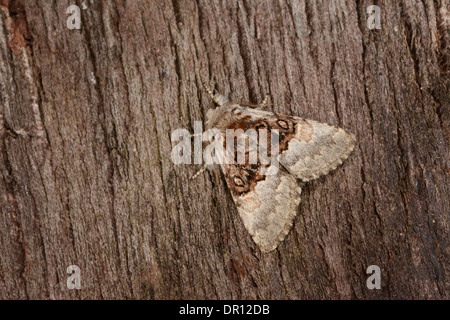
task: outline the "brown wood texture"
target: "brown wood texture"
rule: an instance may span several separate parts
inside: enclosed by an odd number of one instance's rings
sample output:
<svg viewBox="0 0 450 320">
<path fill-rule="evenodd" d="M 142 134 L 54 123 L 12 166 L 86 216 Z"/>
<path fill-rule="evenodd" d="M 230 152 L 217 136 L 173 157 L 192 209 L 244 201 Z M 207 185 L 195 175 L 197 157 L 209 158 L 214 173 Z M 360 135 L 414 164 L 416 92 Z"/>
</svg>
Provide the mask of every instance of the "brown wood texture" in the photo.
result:
<svg viewBox="0 0 450 320">
<path fill-rule="evenodd" d="M 0 299 L 385 299 L 449 299 L 449 139 L 450 84 L 449 79 L 449 0 L 356 1 L 352 0 L 278 1 L 176 1 L 76 1 L 0 0 Z M 273 112 L 304 117 L 339 126 L 356 135 L 358 144 L 348 160 L 334 172 L 306 185 L 292 230 L 276 251 L 262 255 L 243 225 L 220 170 L 207 172 L 190 182 L 199 165 L 174 165 L 171 159 L 171 132 L 181 127 L 193 131 L 193 121 L 204 121 L 207 109 L 215 107 L 200 83 L 204 81 L 231 98 L 259 102 L 269 93 Z M 66 25 L 68 5 L 81 6 L 81 30 L 69 30 Z M 66 287 L 68 265 L 78 265 L 81 270 L 81 290 L 71 290 Z M 378 265 L 381 270 L 381 289 L 368 290 L 366 283 L 368 265 Z M 381 30 L 367 28 L 367 6 L 374 4 L 381 8 Z"/>
</svg>

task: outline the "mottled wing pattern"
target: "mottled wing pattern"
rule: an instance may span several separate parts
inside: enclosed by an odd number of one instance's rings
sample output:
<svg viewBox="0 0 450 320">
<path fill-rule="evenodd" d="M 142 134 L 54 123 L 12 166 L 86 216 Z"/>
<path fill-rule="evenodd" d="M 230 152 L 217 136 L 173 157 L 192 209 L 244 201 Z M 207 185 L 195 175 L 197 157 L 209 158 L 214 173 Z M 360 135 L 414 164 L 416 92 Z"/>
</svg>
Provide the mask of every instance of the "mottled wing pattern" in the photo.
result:
<svg viewBox="0 0 450 320">
<path fill-rule="evenodd" d="M 227 182 L 240 216 L 246 228 L 262 252 L 268 252 L 275 249 L 288 233 L 291 227 L 299 205 L 301 190 L 295 178 L 284 169 L 280 168 L 277 175 L 267 175 L 259 178 L 261 180 L 256 180 L 251 172 L 238 165 L 224 164 L 221 166 Z"/>
<path fill-rule="evenodd" d="M 280 152 L 279 161 L 286 169 L 298 179 L 306 182 L 324 175 L 333 170 L 345 160 L 349 156 L 353 149 L 355 144 L 355 136 L 346 132 L 342 129 L 327 124 L 292 116 L 278 115 L 269 112 L 247 108 L 242 108 L 242 113 L 236 112 L 236 115 L 240 118 L 229 126 L 231 128 L 243 127 L 245 131 L 249 127 L 258 128 L 265 127 L 268 129 L 277 129 L 279 133 L 280 146 L 279 147 Z"/>
<path fill-rule="evenodd" d="M 247 229 L 260 249 L 265 252 L 275 249 L 288 233 L 298 209 L 300 198 L 301 190 L 296 179 L 307 181 L 317 178 L 334 169 L 348 157 L 354 147 L 355 139 L 353 135 L 347 133 L 342 129 L 318 122 L 297 117 L 278 115 L 268 112 L 248 108 L 238 107 L 232 111 L 233 119 L 224 129 L 269 129 L 277 129 L 279 133 L 279 161 L 282 166 L 275 175 L 265 175 L 261 174 L 262 165 L 258 162 L 257 164 L 222 164 L 221 166 L 239 213 Z"/>
<path fill-rule="evenodd" d="M 315 121 L 292 117 L 295 124 L 295 136 L 288 140 L 287 148 L 281 151 L 279 159 L 280 163 L 291 173 L 298 179 L 306 182 L 324 175 L 333 170 L 345 160 L 349 156 L 353 149 L 355 144 L 355 139 L 354 135 L 350 134 L 339 128 Z"/>
<path fill-rule="evenodd" d="M 258 156 L 258 163 L 254 164 L 248 163 L 250 145 L 246 145 L 246 164 L 222 164 L 221 167 L 243 223 L 255 242 L 263 252 L 268 252 L 276 248 L 285 237 L 291 228 L 293 220 L 296 215 L 300 201 L 301 189 L 295 177 L 281 167 L 275 175 L 262 175 L 262 169 L 270 164 L 265 165 L 260 162 Z M 292 121 L 281 119 L 274 119 L 274 114 L 245 108 L 239 108 L 233 112 L 238 121 L 227 123 L 226 129 L 241 129 L 245 131 L 249 129 L 267 129 L 269 138 L 271 129 L 278 129 L 280 145 L 286 149 L 289 137 L 293 137 L 295 130 Z M 225 155 L 237 160 L 239 151 L 235 147 L 235 155 Z M 247 111 L 256 111 L 248 115 Z M 226 151 L 226 144 L 224 139 L 224 148 Z M 270 137 L 267 145 L 270 147 Z M 223 136 L 227 135 L 224 130 Z"/>
</svg>

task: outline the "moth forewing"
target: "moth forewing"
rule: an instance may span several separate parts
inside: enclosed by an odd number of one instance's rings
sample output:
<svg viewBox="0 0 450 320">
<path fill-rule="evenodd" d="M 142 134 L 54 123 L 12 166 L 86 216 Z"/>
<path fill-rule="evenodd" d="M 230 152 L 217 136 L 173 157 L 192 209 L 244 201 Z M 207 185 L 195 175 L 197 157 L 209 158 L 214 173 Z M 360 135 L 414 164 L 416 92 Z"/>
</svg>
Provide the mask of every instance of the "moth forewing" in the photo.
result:
<svg viewBox="0 0 450 320">
<path fill-rule="evenodd" d="M 337 168 L 350 154 L 354 148 L 355 138 L 352 134 L 348 134 L 342 129 L 322 123 L 316 121 L 293 117 L 296 124 L 295 135 L 289 140 L 288 147 L 280 154 L 280 163 L 292 174 L 298 179 L 306 182 L 324 175 Z"/>
<path fill-rule="evenodd" d="M 268 252 L 276 248 L 289 232 L 294 218 L 297 213 L 301 190 L 298 180 L 308 181 L 325 174 L 334 169 L 347 158 L 353 149 L 355 142 L 355 137 L 341 129 L 322 123 L 297 117 L 278 115 L 269 112 L 229 103 L 207 112 L 207 126 L 215 126 L 227 138 L 221 137 L 224 158 L 221 167 L 239 213 L 246 228 L 262 252 Z M 258 154 L 255 163 L 255 149 Z M 282 166 L 278 167 L 278 159 Z M 258 138 L 254 137 L 256 131 Z"/>
<path fill-rule="evenodd" d="M 280 146 L 279 143 L 279 133 L 278 129 L 271 129 L 270 136 L 267 134 L 268 130 L 264 128 L 258 131 L 259 138 L 258 142 L 259 158 L 261 165 L 261 174 L 266 175 L 273 175 L 278 172 L 279 164 L 278 159 Z M 267 146 L 270 145 L 270 148 Z M 268 167 L 265 165 L 269 165 Z"/>
</svg>

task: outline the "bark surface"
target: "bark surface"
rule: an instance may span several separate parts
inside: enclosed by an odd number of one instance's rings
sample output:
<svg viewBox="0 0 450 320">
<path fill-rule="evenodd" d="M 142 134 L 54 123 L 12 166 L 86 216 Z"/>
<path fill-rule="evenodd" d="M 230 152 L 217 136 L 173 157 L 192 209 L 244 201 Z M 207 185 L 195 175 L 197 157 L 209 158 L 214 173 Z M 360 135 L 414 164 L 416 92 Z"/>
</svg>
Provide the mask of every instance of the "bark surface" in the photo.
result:
<svg viewBox="0 0 450 320">
<path fill-rule="evenodd" d="M 0 298 L 7 299 L 354 299 L 449 299 L 449 184 L 450 160 L 449 1 L 443 0 L 356 1 L 352 0 L 291 1 L 176 1 L 30 1 L 0 0 Z M 231 98 L 259 102 L 269 93 L 273 112 L 303 117 L 336 125 L 356 135 L 358 144 L 349 158 L 335 172 L 305 185 L 293 228 L 276 251 L 262 255 L 244 227 L 220 171 L 207 172 L 190 182 L 199 165 L 174 165 L 171 159 L 171 132 L 182 127 L 192 132 L 194 121 L 204 121 L 207 110 L 215 106 L 201 85 L 204 81 Z M 67 7 L 73 3 L 81 7 L 81 30 L 67 29 Z M 381 270 L 381 289 L 369 290 L 366 285 L 368 266 L 377 265 Z M 80 266 L 82 289 L 69 290 L 66 284 L 69 265 Z M 381 30 L 367 28 L 367 7 L 374 4 L 380 6 Z"/>
</svg>

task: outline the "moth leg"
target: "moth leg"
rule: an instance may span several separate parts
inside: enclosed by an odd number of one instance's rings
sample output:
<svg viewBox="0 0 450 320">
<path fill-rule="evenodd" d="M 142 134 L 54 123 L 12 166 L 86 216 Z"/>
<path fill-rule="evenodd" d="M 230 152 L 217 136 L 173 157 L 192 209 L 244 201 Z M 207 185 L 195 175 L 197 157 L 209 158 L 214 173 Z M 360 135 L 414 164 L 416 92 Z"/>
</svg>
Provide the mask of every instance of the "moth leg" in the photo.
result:
<svg viewBox="0 0 450 320">
<path fill-rule="evenodd" d="M 216 180 L 217 181 L 219 181 L 220 180 L 219 175 L 219 173 L 217 169 L 217 165 L 216 167 L 215 165 L 213 169 Z"/>
<path fill-rule="evenodd" d="M 267 93 L 262 103 L 262 105 L 266 105 L 268 100 L 269 96 Z"/>
<path fill-rule="evenodd" d="M 204 134 L 202 133 L 194 133 L 196 134 L 191 134 L 190 137 L 202 136 Z"/>
</svg>

